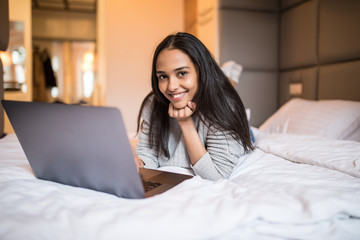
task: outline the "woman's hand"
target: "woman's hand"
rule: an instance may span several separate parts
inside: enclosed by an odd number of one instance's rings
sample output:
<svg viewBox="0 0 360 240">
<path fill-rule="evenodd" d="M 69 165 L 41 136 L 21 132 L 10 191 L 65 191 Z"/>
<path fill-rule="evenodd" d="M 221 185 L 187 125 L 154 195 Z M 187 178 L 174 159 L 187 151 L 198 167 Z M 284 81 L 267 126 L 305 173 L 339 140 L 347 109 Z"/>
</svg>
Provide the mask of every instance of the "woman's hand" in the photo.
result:
<svg viewBox="0 0 360 240">
<path fill-rule="evenodd" d="M 136 146 L 139 141 L 138 139 L 131 139 L 130 143 L 132 151 L 134 158 L 135 163 L 138 171 L 139 171 L 139 168 L 143 168 L 144 167 L 144 163 L 143 162 L 140 158 L 136 153 Z"/>
<path fill-rule="evenodd" d="M 195 165 L 204 155 L 207 151 L 202 143 L 195 126 L 193 121 L 191 117 L 194 112 L 195 112 L 196 108 L 196 104 L 190 100 L 187 105 L 181 109 L 177 109 L 170 103 L 168 112 L 170 117 L 176 118 L 179 125 L 181 129 L 185 143 L 190 159 L 192 165 Z"/>
<path fill-rule="evenodd" d="M 144 167 L 144 163 L 143 162 L 140 158 L 141 157 L 138 157 L 135 153 L 134 158 L 137 169 L 138 172 L 139 170 L 139 168 L 143 168 Z"/>
<path fill-rule="evenodd" d="M 191 101 L 190 100 L 185 108 L 179 109 L 175 108 L 172 103 L 169 104 L 169 108 L 168 112 L 169 116 L 175 118 L 179 121 L 187 120 L 188 118 L 192 116 L 196 109 L 196 104 L 193 102 Z"/>
</svg>

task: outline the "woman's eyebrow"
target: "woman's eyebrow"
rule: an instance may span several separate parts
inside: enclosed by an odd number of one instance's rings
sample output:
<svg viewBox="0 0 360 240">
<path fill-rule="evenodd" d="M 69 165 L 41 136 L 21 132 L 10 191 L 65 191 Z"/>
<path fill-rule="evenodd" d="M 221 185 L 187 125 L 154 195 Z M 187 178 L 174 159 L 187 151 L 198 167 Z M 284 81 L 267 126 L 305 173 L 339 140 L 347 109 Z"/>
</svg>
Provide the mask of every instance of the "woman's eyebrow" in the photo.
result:
<svg viewBox="0 0 360 240">
<path fill-rule="evenodd" d="M 184 66 L 174 69 L 174 72 L 179 71 L 185 69 L 189 69 L 191 68 L 187 66 Z M 159 70 L 161 71 L 156 71 L 156 74 L 163 74 L 167 72 L 163 71 Z"/>
<path fill-rule="evenodd" d="M 185 69 L 185 68 L 190 69 L 190 67 L 186 66 L 184 66 L 182 67 L 177 68 L 173 71 L 177 71 Z"/>
</svg>

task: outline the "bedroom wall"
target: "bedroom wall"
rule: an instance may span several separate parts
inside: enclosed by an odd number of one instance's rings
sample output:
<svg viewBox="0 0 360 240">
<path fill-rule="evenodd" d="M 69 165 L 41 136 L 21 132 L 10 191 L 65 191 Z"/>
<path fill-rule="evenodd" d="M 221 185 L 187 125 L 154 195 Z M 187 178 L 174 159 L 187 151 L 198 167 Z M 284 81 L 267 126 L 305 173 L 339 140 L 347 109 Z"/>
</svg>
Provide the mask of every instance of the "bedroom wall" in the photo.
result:
<svg viewBox="0 0 360 240">
<path fill-rule="evenodd" d="M 151 88 L 150 80 L 152 55 L 157 44 L 167 35 L 178 31 L 182 31 L 184 19 L 183 12 L 183 0 L 159 0 L 149 1 L 145 0 L 129 1 L 108 0 L 106 1 L 98 1 L 97 34 L 98 60 L 99 64 L 98 69 L 98 80 L 106 87 L 100 91 L 105 105 L 118 107 L 122 112 L 128 132 L 136 133 L 136 121 L 138 112 L 142 101 L 146 94 L 150 92 Z"/>
<path fill-rule="evenodd" d="M 184 31 L 194 35 L 204 44 L 213 56 L 216 61 L 219 62 L 219 23 L 218 24 L 219 14 L 218 7 L 219 1 L 217 0 L 184 0 Z"/>
<path fill-rule="evenodd" d="M 219 20 L 220 36 L 220 64 L 232 60 L 243 66 L 243 70 L 236 88 L 242 99 L 246 108 L 251 108 L 251 116 L 250 123 L 254 126 L 258 126 L 276 110 L 278 106 L 277 93 L 278 95 L 278 49 L 279 27 L 279 0 L 258 0 L 254 1 L 244 0 L 220 0 L 219 7 L 220 16 Z"/>
</svg>

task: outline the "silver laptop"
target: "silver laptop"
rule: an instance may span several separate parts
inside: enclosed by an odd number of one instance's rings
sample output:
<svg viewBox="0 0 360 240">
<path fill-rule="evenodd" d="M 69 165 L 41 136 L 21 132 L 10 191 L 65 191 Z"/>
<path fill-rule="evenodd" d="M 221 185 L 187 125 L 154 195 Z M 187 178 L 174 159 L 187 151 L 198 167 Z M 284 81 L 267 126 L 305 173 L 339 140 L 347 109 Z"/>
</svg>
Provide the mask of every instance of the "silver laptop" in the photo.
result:
<svg viewBox="0 0 360 240">
<path fill-rule="evenodd" d="M 37 178 L 108 193 L 125 198 L 142 198 L 152 196 L 163 192 L 185 180 L 191 178 L 191 176 L 180 174 L 140 168 L 138 173 L 120 110 L 115 108 L 105 107 L 95 107 L 54 103 L 24 102 L 3 100 L 2 103 L 32 169 Z"/>
</svg>

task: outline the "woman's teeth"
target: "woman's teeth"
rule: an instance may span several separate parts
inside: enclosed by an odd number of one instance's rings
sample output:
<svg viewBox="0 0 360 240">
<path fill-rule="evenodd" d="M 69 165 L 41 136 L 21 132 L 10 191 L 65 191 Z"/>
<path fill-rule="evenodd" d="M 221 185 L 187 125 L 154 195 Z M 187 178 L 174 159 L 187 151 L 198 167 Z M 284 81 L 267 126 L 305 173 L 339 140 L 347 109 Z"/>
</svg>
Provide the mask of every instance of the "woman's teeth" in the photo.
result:
<svg viewBox="0 0 360 240">
<path fill-rule="evenodd" d="M 175 98 L 177 98 L 183 95 L 183 93 L 179 93 L 181 94 L 176 94 L 172 96 Z"/>
<path fill-rule="evenodd" d="M 183 97 L 186 93 L 187 92 L 181 92 L 183 93 L 171 94 L 173 100 L 177 101 L 182 99 Z"/>
</svg>

